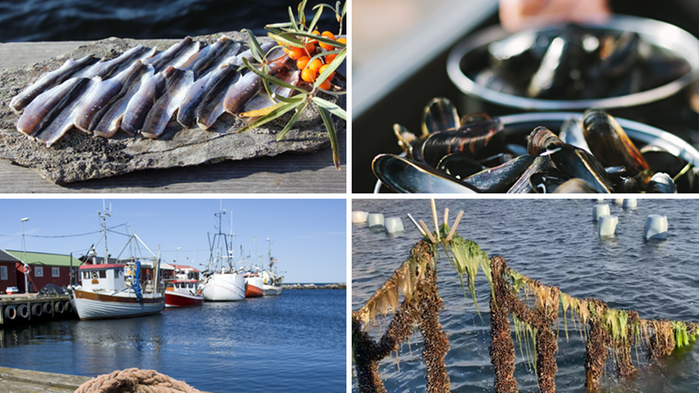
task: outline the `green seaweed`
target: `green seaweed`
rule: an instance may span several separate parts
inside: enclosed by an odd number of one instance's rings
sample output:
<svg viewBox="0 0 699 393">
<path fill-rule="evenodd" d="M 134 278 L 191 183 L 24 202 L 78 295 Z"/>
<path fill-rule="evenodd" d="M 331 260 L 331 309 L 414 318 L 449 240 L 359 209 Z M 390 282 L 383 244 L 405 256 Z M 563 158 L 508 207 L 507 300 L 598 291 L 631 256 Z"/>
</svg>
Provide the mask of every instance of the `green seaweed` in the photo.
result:
<svg viewBox="0 0 699 393">
<path fill-rule="evenodd" d="M 489 259 L 486 253 L 473 241 L 464 239 L 459 236 L 455 236 L 452 240 L 450 246 L 451 251 L 454 257 L 451 261 L 459 276 L 459 278 L 466 298 L 466 294 L 463 279 L 464 273 L 467 277 L 467 284 L 478 313 L 480 315 L 475 292 L 475 281 L 479 268 L 483 270 L 490 284 L 492 297 L 495 298 Z"/>
</svg>

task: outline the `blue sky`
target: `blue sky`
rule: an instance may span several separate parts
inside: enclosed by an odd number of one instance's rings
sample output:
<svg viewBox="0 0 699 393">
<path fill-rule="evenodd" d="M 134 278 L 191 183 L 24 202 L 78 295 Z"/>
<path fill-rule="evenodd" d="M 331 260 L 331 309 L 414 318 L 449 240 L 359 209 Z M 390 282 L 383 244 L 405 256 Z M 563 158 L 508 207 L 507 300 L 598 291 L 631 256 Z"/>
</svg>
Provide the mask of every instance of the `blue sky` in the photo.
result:
<svg viewBox="0 0 699 393">
<path fill-rule="evenodd" d="M 169 263 L 178 258 L 179 264 L 190 265 L 202 270 L 209 259 L 209 242 L 207 234 L 214 235 L 219 220 L 215 215 L 222 208 L 227 211 L 222 217 L 222 233 L 234 233 L 235 256 L 239 257 L 241 244 L 246 261 L 248 255 L 266 264 L 269 245 L 267 239 L 272 238 L 272 255 L 278 259 L 277 270 L 285 277 L 284 282 L 346 282 L 346 200 L 340 199 L 91 199 L 0 199 L 0 249 L 22 250 L 22 218 L 30 218 L 24 225 L 27 251 L 48 252 L 64 254 L 84 255 L 93 243 L 99 256 L 104 255 L 104 245 L 101 232 L 72 237 L 47 237 L 83 234 L 101 230 L 101 221 L 97 212 L 103 209 L 103 200 L 108 207 L 111 202 L 112 216 L 106 219 L 109 228 L 129 223 L 136 233 L 155 254 L 160 244 L 162 261 Z M 109 253 L 115 256 L 121 252 L 127 240 L 126 236 L 110 233 L 108 239 Z M 113 229 L 124 234 L 128 232 L 126 224 Z"/>
</svg>

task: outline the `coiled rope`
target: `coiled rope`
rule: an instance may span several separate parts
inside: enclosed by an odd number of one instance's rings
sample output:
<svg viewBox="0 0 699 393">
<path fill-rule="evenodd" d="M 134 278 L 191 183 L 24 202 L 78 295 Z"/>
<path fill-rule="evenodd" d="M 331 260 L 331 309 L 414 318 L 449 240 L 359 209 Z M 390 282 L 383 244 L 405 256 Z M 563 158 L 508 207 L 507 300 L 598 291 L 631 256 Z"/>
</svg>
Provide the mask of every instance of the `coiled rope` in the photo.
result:
<svg viewBox="0 0 699 393">
<path fill-rule="evenodd" d="M 184 382 L 176 380 L 152 370 L 141 370 L 137 368 L 132 368 L 128 369 L 115 371 L 110 374 L 101 375 L 85 382 L 74 393 L 170 393 L 174 392 L 197 393 L 201 393 L 200 391 L 191 387 Z"/>
</svg>

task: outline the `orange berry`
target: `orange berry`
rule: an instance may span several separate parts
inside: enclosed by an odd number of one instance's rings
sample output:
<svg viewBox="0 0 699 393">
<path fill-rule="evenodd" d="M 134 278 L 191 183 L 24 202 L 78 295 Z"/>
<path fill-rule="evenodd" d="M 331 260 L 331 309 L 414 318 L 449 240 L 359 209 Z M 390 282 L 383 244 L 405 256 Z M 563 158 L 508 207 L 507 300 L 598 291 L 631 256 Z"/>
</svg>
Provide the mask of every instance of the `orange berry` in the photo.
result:
<svg viewBox="0 0 699 393">
<path fill-rule="evenodd" d="M 293 60 L 297 60 L 305 55 L 305 53 L 304 49 L 296 47 L 292 47 L 294 48 L 291 48 L 291 53 L 288 54 L 289 57 Z"/>
<path fill-rule="evenodd" d="M 336 41 L 345 45 L 346 47 L 347 43 L 347 39 L 345 38 L 340 38 L 336 40 Z"/>
<path fill-rule="evenodd" d="M 311 34 L 319 36 L 321 35 L 319 31 L 315 30 L 311 32 Z M 315 43 L 319 42 L 318 41 L 314 39 L 309 42 L 316 44 Z"/>
<path fill-rule="evenodd" d="M 305 81 L 309 83 L 310 83 L 314 82 L 317 76 L 316 72 L 308 68 L 304 68 L 301 74 L 301 78 Z"/>
<path fill-rule="evenodd" d="M 328 31 L 324 31 L 322 34 L 323 37 L 329 38 L 333 40 L 335 40 L 335 38 L 334 34 Z M 318 44 L 322 47 L 321 48 L 328 50 L 331 50 L 335 47 L 332 45 L 326 44 L 321 42 L 321 43 Z"/>
<path fill-rule="evenodd" d="M 296 64 L 297 64 L 298 69 L 305 69 L 309 61 L 310 60 L 308 56 L 303 56 L 298 59 Z"/>
<path fill-rule="evenodd" d="M 330 89 L 332 85 L 330 81 L 330 78 L 327 79 L 319 85 L 319 88 L 324 90 L 328 90 Z"/>
<path fill-rule="evenodd" d="M 311 70 L 316 73 L 317 73 L 323 64 L 320 59 L 316 58 L 307 65 L 306 68 Z"/>
<path fill-rule="evenodd" d="M 328 66 L 327 64 L 322 66 L 321 66 L 318 71 L 318 73 L 319 75 L 323 73 Z M 334 77 L 334 71 L 332 74 L 331 72 L 327 78 L 328 81 L 332 80 Z"/>
<path fill-rule="evenodd" d="M 314 42 L 308 42 L 305 44 L 305 48 L 306 50 L 309 54 L 314 52 L 316 48 L 315 42 L 318 42 L 316 41 Z"/>
<path fill-rule="evenodd" d="M 325 60 L 327 64 L 331 63 L 334 60 L 336 56 L 336 54 L 327 54 L 329 55 L 325 55 Z"/>
</svg>

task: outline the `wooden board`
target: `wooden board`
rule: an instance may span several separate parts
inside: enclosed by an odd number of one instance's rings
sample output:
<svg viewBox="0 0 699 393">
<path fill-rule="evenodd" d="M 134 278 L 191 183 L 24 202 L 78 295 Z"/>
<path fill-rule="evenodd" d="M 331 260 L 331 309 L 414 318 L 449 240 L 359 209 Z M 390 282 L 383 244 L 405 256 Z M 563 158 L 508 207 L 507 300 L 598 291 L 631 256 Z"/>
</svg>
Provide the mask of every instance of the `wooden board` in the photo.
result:
<svg viewBox="0 0 699 393">
<path fill-rule="evenodd" d="M 226 161 L 217 164 L 158 170 L 150 169 L 112 177 L 73 183 L 61 186 L 48 182 L 31 169 L 21 167 L 7 160 L 0 160 L 0 193 L 23 193 L 46 192 L 54 193 L 73 192 L 133 192 L 240 193 L 276 192 L 291 193 L 343 193 L 346 188 L 346 135 L 341 131 L 340 136 L 342 171 L 337 171 L 332 164 L 332 151 L 328 148 L 317 152 L 301 154 L 284 154 L 274 157 L 258 158 L 241 161 Z M 12 67 L 29 67 L 37 62 L 66 53 L 86 43 L 82 42 L 62 42 L 58 43 L 20 43 L 0 44 L 0 69 Z"/>
</svg>

